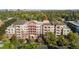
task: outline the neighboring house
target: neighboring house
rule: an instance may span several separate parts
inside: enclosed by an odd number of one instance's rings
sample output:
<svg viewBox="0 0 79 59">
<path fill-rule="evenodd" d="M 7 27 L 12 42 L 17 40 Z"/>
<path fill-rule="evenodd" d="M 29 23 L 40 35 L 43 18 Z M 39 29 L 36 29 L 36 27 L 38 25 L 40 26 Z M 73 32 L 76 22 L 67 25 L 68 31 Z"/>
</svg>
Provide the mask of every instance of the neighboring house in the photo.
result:
<svg viewBox="0 0 79 59">
<path fill-rule="evenodd" d="M 67 24 L 71 29 L 74 33 L 75 32 L 79 33 L 79 21 L 68 21 Z"/>
</svg>

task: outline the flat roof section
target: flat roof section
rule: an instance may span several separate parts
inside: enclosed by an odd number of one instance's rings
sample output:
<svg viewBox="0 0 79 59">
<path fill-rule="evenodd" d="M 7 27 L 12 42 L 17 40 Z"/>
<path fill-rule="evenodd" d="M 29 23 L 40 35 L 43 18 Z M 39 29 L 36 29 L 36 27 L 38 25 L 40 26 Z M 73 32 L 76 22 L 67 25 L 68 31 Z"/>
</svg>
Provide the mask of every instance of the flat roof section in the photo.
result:
<svg viewBox="0 0 79 59">
<path fill-rule="evenodd" d="M 69 21 L 69 23 L 71 23 L 77 26 L 79 26 L 79 21 L 77 22 L 73 21 Z"/>
</svg>

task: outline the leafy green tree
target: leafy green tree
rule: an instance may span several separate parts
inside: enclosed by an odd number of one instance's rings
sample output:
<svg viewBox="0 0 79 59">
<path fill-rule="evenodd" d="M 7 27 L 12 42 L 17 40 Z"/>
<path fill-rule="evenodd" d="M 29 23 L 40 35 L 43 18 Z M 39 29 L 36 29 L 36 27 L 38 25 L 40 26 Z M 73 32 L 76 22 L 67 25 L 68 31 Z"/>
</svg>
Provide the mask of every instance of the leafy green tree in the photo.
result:
<svg viewBox="0 0 79 59">
<path fill-rule="evenodd" d="M 52 47 L 53 48 L 57 47 L 57 39 L 54 33 L 50 32 L 49 32 L 45 34 L 45 38 L 44 38 L 50 47 L 51 45 Z"/>
<path fill-rule="evenodd" d="M 79 48 L 79 35 L 76 33 L 75 33 L 72 32 L 68 34 L 69 47 L 70 48 Z"/>
<path fill-rule="evenodd" d="M 64 48 L 62 47 L 67 48 L 69 43 L 67 40 L 68 39 L 65 39 L 63 35 L 61 35 L 58 37 L 57 44 L 58 46 Z"/>
<path fill-rule="evenodd" d="M 79 38 L 78 34 L 76 33 L 71 32 L 67 35 L 69 42 L 77 42 Z"/>
</svg>

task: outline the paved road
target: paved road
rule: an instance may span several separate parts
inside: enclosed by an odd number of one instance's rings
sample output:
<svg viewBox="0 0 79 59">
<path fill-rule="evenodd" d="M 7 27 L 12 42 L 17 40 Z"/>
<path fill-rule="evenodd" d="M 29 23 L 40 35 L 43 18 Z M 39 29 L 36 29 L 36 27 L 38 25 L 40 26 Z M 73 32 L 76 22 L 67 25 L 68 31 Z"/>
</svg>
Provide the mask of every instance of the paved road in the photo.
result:
<svg viewBox="0 0 79 59">
<path fill-rule="evenodd" d="M 4 22 L 6 22 L 14 18 L 11 18 L 13 17 L 9 18 L 8 19 L 3 21 Z"/>
</svg>

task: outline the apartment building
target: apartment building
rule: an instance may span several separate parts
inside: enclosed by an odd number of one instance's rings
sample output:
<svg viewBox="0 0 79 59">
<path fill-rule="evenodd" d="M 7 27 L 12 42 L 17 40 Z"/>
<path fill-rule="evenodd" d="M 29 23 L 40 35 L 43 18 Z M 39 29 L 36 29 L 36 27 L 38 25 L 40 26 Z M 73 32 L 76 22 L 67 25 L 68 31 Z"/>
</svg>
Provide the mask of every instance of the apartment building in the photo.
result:
<svg viewBox="0 0 79 59">
<path fill-rule="evenodd" d="M 28 33 L 30 38 L 34 38 L 34 39 L 38 38 L 38 35 L 39 37 L 41 33 L 42 35 L 42 22 L 38 22 L 34 20 L 30 21 L 29 21 L 27 25 L 28 25 Z"/>
<path fill-rule="evenodd" d="M 21 20 L 23 21 L 18 21 L 12 24 L 14 25 L 12 26 L 7 27 L 6 32 L 6 34 L 9 36 L 7 37 L 12 37 L 12 34 L 14 35 L 15 34 L 15 35 L 17 39 L 22 39 L 31 38 L 36 39 L 41 33 L 42 35 L 42 22 L 38 22 L 34 20 L 30 21 L 29 21 Z M 13 29 L 15 30 L 11 31 L 11 29 Z M 14 33 L 13 33 L 11 32 L 14 32 Z M 11 36 L 9 35 L 11 34 Z"/>
<path fill-rule="evenodd" d="M 28 38 L 27 34 L 28 36 L 28 32 L 27 21 L 23 20 L 21 20 L 14 23 L 15 32 L 15 35 L 17 39 L 24 39 Z"/>
<path fill-rule="evenodd" d="M 54 21 L 55 29 L 55 34 L 58 35 L 62 35 L 63 27 L 65 24 L 58 21 L 56 21 L 55 23 Z"/>
<path fill-rule="evenodd" d="M 50 32 L 54 33 L 54 24 L 49 24 L 51 23 L 47 20 L 44 20 L 43 23 L 42 32 L 43 30 L 42 34 L 44 34 L 48 32 Z"/>
<path fill-rule="evenodd" d="M 71 29 L 65 25 L 64 25 L 62 30 L 62 34 L 65 35 L 66 35 L 71 32 Z"/>
<path fill-rule="evenodd" d="M 10 38 L 14 35 L 15 35 L 17 39 L 24 39 L 28 37 L 26 36 L 27 34 L 28 29 L 26 28 L 28 28 L 25 20 L 21 21 L 18 21 L 12 24 L 11 26 L 7 27 L 7 29 L 5 30 L 8 37 L 9 38 Z"/>
<path fill-rule="evenodd" d="M 11 38 L 15 33 L 15 29 L 13 25 L 12 25 L 8 27 L 7 28 L 5 31 L 8 38 Z"/>
<path fill-rule="evenodd" d="M 28 24 L 28 29 L 29 33 L 28 31 L 29 37 L 30 38 L 34 38 L 34 40 L 37 36 L 36 33 L 37 35 L 36 30 L 37 26 L 37 22 L 33 20 L 34 21 L 30 21 Z"/>
<path fill-rule="evenodd" d="M 62 23 L 57 21 L 57 22 L 50 23 L 48 20 L 44 20 L 43 22 L 39 22 L 35 20 L 28 21 L 22 20 L 20 21 L 18 21 L 12 24 L 14 25 L 12 26 L 7 27 L 6 32 L 6 33 L 8 36 L 9 34 L 8 38 L 9 36 L 11 37 L 13 34 L 15 34 L 16 38 L 19 39 L 26 39 L 27 38 L 36 39 L 42 34 L 46 34 L 44 33 L 50 32 L 55 33 L 57 35 L 66 35 L 71 31 L 70 28 L 67 27 L 66 24 Z M 10 36 L 10 34 L 12 35 Z"/>
<path fill-rule="evenodd" d="M 61 35 L 67 35 L 70 31 L 71 33 L 71 29 L 63 22 L 57 21 L 52 21 L 54 22 L 50 22 L 54 25 L 54 31 L 55 35 L 58 35 L 56 36 Z"/>
</svg>

